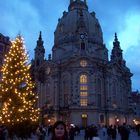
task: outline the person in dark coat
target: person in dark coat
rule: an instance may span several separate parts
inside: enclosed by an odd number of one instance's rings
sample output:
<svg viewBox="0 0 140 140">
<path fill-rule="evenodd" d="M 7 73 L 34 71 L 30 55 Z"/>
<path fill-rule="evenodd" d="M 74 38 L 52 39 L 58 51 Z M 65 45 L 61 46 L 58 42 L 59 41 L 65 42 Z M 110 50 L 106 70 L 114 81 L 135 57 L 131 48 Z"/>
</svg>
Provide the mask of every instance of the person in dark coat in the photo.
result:
<svg viewBox="0 0 140 140">
<path fill-rule="evenodd" d="M 112 138 L 112 140 L 116 140 L 117 132 L 115 124 L 112 128 L 111 132 Z"/>
<path fill-rule="evenodd" d="M 86 126 L 85 131 L 84 140 L 88 140 L 89 134 L 89 128 L 87 127 Z"/>
<path fill-rule="evenodd" d="M 121 140 L 129 140 L 129 134 L 130 132 L 128 128 L 125 123 L 124 123 L 122 127 L 120 129 Z"/>
<path fill-rule="evenodd" d="M 138 134 L 139 137 L 140 135 L 140 125 L 139 123 L 136 127 L 136 130 Z"/>
<path fill-rule="evenodd" d="M 93 139 L 91 140 L 100 140 L 98 133 L 98 130 L 96 126 L 94 126 L 93 129 Z"/>
<path fill-rule="evenodd" d="M 3 138 L 3 127 L 4 126 L 0 125 L 0 140 L 4 139 Z"/>
<path fill-rule="evenodd" d="M 112 132 L 112 125 L 111 125 L 107 128 L 107 132 L 108 140 L 111 140 L 112 134 L 111 136 Z"/>
<path fill-rule="evenodd" d="M 74 140 L 75 133 L 75 129 L 72 125 L 69 132 L 69 134 L 70 140 Z"/>
<path fill-rule="evenodd" d="M 38 137 L 38 140 L 45 140 L 46 131 L 45 130 L 43 127 L 43 125 L 42 127 L 41 125 L 37 128 L 36 133 Z"/>
</svg>

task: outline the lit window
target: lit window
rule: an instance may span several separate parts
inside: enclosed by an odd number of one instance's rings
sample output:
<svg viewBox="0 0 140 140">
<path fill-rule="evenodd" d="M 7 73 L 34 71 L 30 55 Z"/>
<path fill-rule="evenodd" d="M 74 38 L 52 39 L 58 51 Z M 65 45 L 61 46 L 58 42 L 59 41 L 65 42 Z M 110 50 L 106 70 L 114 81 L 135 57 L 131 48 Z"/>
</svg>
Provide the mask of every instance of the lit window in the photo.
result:
<svg viewBox="0 0 140 140">
<path fill-rule="evenodd" d="M 87 91 L 85 92 L 80 92 L 80 96 L 83 97 L 87 97 Z"/>
<path fill-rule="evenodd" d="M 80 88 L 80 90 L 87 90 L 87 85 L 81 85 Z"/>
<path fill-rule="evenodd" d="M 87 65 L 87 61 L 86 60 L 82 60 L 81 59 L 80 64 L 82 67 L 86 67 Z"/>
<path fill-rule="evenodd" d="M 80 83 L 82 84 L 83 83 L 87 83 L 87 76 L 85 75 L 81 75 L 80 78 Z"/>
<path fill-rule="evenodd" d="M 87 100 L 88 94 L 88 84 L 87 86 L 88 82 L 87 83 L 88 79 L 87 81 L 87 75 L 81 75 L 80 78 L 80 105 L 83 106 L 87 106 L 88 102 L 88 98 Z"/>
<path fill-rule="evenodd" d="M 83 106 L 87 106 L 87 99 L 86 98 L 84 99 L 81 98 L 80 101 L 80 105 Z"/>
</svg>

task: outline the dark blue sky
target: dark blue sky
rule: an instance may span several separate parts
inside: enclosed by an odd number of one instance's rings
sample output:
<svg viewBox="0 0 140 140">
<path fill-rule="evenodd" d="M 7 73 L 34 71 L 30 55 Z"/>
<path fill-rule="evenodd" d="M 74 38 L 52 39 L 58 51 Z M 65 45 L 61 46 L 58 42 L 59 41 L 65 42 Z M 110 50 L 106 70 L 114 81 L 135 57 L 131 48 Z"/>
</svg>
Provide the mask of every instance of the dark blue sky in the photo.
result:
<svg viewBox="0 0 140 140">
<path fill-rule="evenodd" d="M 8 36 L 13 39 L 20 33 L 22 34 L 25 40 L 27 50 L 29 53 L 31 59 L 33 58 L 34 50 L 39 35 L 39 31 L 42 31 L 43 38 L 44 42 L 44 46 L 46 50 L 46 58 L 50 52 L 51 54 L 51 49 L 53 45 L 53 34 L 55 30 L 59 18 L 61 17 L 64 10 L 67 11 L 68 6 L 70 0 L 0 0 L 0 32 L 6 36 Z M 127 66 L 128 66 L 133 74 L 132 81 L 132 90 L 140 90 L 140 65 L 139 61 L 140 53 L 140 0 L 86 0 L 89 7 L 89 12 L 95 11 L 98 19 L 101 25 L 103 32 L 104 42 L 110 53 L 112 48 L 112 43 L 114 39 L 114 33 L 117 32 L 121 47 L 123 51 L 123 56 L 126 61 Z"/>
</svg>

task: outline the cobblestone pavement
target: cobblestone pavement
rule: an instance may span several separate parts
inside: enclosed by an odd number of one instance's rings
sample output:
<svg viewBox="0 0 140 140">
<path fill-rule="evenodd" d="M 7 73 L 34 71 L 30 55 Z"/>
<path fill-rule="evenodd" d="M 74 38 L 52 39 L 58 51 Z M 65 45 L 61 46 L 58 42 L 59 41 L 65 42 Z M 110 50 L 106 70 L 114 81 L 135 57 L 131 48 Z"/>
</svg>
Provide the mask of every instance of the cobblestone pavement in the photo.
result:
<svg viewBox="0 0 140 140">
<path fill-rule="evenodd" d="M 140 136 L 138 136 L 136 132 L 132 132 L 132 130 L 130 134 L 129 140 L 140 140 Z M 73 140 L 84 140 L 84 132 L 85 131 L 81 130 L 80 134 L 74 137 L 76 138 Z M 107 140 L 107 137 L 103 137 L 102 133 L 103 132 L 99 131 L 99 136 L 101 140 Z M 32 138 L 28 140 L 38 140 L 36 136 L 32 136 Z M 116 140 L 121 140 L 120 136 L 118 133 L 117 138 Z M 45 140 L 49 140 L 49 136 L 48 138 L 47 135 Z"/>
<path fill-rule="evenodd" d="M 136 132 L 131 132 L 130 135 L 129 140 L 140 140 L 140 136 L 138 136 Z M 81 132 L 77 137 L 76 135 L 75 140 L 84 140 L 84 133 L 82 130 Z M 103 137 L 103 136 L 102 134 L 100 130 L 99 135 L 100 139 L 103 140 L 107 140 L 107 137 Z M 120 136 L 118 133 L 117 138 L 116 140 L 121 140 Z"/>
</svg>

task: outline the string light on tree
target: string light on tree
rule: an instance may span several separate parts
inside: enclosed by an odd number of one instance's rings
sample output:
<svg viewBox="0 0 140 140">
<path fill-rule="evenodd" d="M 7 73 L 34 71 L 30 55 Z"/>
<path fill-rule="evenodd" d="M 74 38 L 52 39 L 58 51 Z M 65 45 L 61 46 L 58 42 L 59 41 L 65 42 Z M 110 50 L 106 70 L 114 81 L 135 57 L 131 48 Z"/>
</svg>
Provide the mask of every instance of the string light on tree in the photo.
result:
<svg viewBox="0 0 140 140">
<path fill-rule="evenodd" d="M 0 85 L 1 85 L 0 90 L 0 94 L 2 103 L 0 115 L 0 121 L 4 124 L 8 126 L 10 125 L 14 125 L 25 122 L 26 121 L 33 123 L 38 121 L 39 113 L 39 109 L 36 108 L 36 102 L 38 97 L 37 96 L 35 92 L 34 94 L 34 84 L 32 81 L 30 74 L 30 64 L 28 64 L 28 56 L 25 47 L 23 38 L 19 35 L 12 43 L 12 45 L 8 53 L 5 57 L 5 59 L 4 63 L 2 67 L 2 79 Z"/>
</svg>

